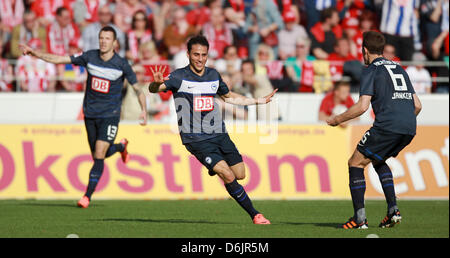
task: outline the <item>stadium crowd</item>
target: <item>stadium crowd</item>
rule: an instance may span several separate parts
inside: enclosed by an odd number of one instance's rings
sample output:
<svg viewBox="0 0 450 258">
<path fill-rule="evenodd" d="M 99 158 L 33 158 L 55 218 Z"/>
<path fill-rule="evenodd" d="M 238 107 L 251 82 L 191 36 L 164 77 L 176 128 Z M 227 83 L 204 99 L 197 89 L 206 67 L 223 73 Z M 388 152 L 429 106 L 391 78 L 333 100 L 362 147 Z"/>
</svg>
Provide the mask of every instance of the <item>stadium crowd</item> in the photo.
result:
<svg viewBox="0 0 450 258">
<path fill-rule="evenodd" d="M 449 82 L 432 79 L 448 77 L 449 39 L 449 0 L 233 0 L 0 0 L 0 91 L 47 92 L 57 91 L 76 92 L 83 91 L 86 74 L 85 68 L 72 65 L 53 65 L 29 56 L 22 56 L 19 47 L 20 43 L 55 54 L 72 55 L 98 47 L 98 32 L 103 26 L 110 25 L 116 29 L 118 37 L 116 52 L 130 61 L 143 87 L 152 79 L 150 69 L 156 65 L 167 65 L 166 73 L 188 64 L 186 53 L 186 41 L 192 36 L 200 33 L 206 36 L 210 43 L 208 66 L 216 68 L 233 91 L 258 97 L 265 95 L 274 88 L 278 88 L 280 92 L 333 93 L 334 84 L 346 80 L 350 85 L 350 92 L 357 92 L 363 64 L 361 49 L 363 31 L 378 30 L 386 36 L 385 57 L 400 62 L 407 70 L 417 93 L 449 93 Z M 150 106 L 158 113 L 170 97 L 170 93 L 161 93 L 156 99 L 152 97 Z"/>
</svg>

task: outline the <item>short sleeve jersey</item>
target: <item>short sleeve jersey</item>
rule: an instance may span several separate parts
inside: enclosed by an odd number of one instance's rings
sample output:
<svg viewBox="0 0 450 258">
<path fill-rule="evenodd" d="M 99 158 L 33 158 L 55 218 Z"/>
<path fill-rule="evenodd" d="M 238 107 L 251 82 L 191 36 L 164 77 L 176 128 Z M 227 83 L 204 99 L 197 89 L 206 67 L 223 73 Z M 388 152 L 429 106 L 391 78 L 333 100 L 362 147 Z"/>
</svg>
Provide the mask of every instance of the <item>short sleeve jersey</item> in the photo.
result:
<svg viewBox="0 0 450 258">
<path fill-rule="evenodd" d="M 113 57 L 107 61 L 102 60 L 100 57 L 100 52 L 98 49 L 84 52 L 80 55 L 76 55 L 70 56 L 72 64 L 86 67 L 88 75 L 85 94 L 83 104 L 83 110 L 85 117 L 93 118 L 114 117 L 120 117 L 122 98 L 122 91 L 125 78 L 131 84 L 135 84 L 137 81 L 136 76 L 127 60 L 114 53 Z"/>
<path fill-rule="evenodd" d="M 398 63 L 382 58 L 377 58 L 366 68 L 364 68 L 361 78 L 360 96 L 364 95 L 368 95 L 372 96 L 371 101 L 372 106 L 375 116 L 374 128 L 393 133 L 412 135 L 416 135 L 416 119 L 413 95 L 415 92 L 407 73 Z"/>
<path fill-rule="evenodd" d="M 201 141 L 215 137 L 220 133 L 226 133 L 225 125 L 222 118 L 222 114 L 220 108 L 215 99 L 216 95 L 226 95 L 229 91 L 227 86 L 223 81 L 220 75 L 215 69 L 206 67 L 203 75 L 199 76 L 192 71 L 189 66 L 174 71 L 169 75 L 169 79 L 164 82 L 168 90 L 173 92 L 175 107 L 177 113 L 178 123 L 181 139 L 183 144 Z"/>
</svg>

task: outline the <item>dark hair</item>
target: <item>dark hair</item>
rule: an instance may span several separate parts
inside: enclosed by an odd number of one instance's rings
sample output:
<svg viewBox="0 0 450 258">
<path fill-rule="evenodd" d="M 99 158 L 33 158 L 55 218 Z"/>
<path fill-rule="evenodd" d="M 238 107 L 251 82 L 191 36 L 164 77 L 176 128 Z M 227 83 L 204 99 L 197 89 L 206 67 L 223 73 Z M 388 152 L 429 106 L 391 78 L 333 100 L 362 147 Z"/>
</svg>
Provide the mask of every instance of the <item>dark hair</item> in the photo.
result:
<svg viewBox="0 0 450 258">
<path fill-rule="evenodd" d="M 197 35 L 189 39 L 188 43 L 187 41 L 187 46 L 188 52 L 190 52 L 192 48 L 193 45 L 198 44 L 203 45 L 201 46 L 206 46 L 209 51 L 209 43 L 207 39 L 202 35 Z"/>
<path fill-rule="evenodd" d="M 330 7 L 325 9 L 320 13 L 320 20 L 321 22 L 325 22 L 325 21 L 333 16 L 333 13 L 337 12 L 337 9 L 333 8 L 334 7 Z"/>
<path fill-rule="evenodd" d="M 108 31 L 113 33 L 113 39 L 116 40 L 117 36 L 116 32 L 114 28 L 110 26 L 106 26 L 102 28 L 99 32 L 99 37 L 101 33 L 101 32 L 106 31 Z"/>
<path fill-rule="evenodd" d="M 133 15 L 131 25 L 133 30 L 136 29 L 135 24 L 136 20 L 137 20 L 136 18 L 137 14 L 141 14 L 144 15 L 145 23 L 145 29 L 149 29 L 150 27 L 149 19 L 148 18 L 146 14 L 143 10 L 140 10 L 136 11 Z"/>
<path fill-rule="evenodd" d="M 368 31 L 363 33 L 363 42 L 362 46 L 366 48 L 370 54 L 375 54 L 382 55 L 383 53 L 384 47 L 386 43 L 384 36 L 380 33 L 375 31 Z"/>
<path fill-rule="evenodd" d="M 61 16 L 64 11 L 69 11 L 66 7 L 62 6 L 60 7 L 58 7 L 55 13 L 56 13 L 57 16 Z"/>
<path fill-rule="evenodd" d="M 241 72 L 242 70 L 242 66 L 243 68 L 244 64 L 251 64 L 253 69 L 253 72 L 256 72 L 256 69 L 254 61 L 251 59 L 246 59 L 242 61 L 241 66 Z"/>
<path fill-rule="evenodd" d="M 335 82 L 334 86 L 333 91 L 335 91 L 341 87 L 344 86 L 349 86 L 349 87 L 351 86 L 349 81 L 345 80 L 340 80 L 336 82 Z"/>
</svg>

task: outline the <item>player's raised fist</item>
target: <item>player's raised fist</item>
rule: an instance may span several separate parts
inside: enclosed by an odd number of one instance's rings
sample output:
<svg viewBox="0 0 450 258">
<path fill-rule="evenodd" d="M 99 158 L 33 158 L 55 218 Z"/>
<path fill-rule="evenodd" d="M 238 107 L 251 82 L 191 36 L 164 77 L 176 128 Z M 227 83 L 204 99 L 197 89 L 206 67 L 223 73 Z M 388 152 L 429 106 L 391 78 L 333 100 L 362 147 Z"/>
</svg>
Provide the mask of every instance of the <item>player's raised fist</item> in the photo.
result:
<svg viewBox="0 0 450 258">
<path fill-rule="evenodd" d="M 339 125 L 339 122 L 337 120 L 335 115 L 333 115 L 329 117 L 326 121 L 329 126 L 334 126 L 332 127 Z"/>
</svg>

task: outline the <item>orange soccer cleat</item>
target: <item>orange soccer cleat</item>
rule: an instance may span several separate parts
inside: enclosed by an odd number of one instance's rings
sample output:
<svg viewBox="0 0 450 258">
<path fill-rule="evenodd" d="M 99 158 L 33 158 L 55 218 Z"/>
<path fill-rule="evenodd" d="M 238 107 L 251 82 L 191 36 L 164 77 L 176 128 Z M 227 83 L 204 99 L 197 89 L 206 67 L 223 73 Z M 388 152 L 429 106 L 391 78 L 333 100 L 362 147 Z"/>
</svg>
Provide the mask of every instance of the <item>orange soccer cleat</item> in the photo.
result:
<svg viewBox="0 0 450 258">
<path fill-rule="evenodd" d="M 256 224 L 271 224 L 269 220 L 265 218 L 262 214 L 257 214 L 253 219 L 253 223 Z"/>
<path fill-rule="evenodd" d="M 124 145 L 124 149 L 121 153 L 122 160 L 125 164 L 126 163 L 129 161 L 129 155 L 127 150 L 128 140 L 125 138 L 121 140 L 120 143 Z"/>
<path fill-rule="evenodd" d="M 83 208 L 88 208 L 90 201 L 88 197 L 86 196 L 84 196 L 78 201 L 77 206 Z"/>
</svg>

